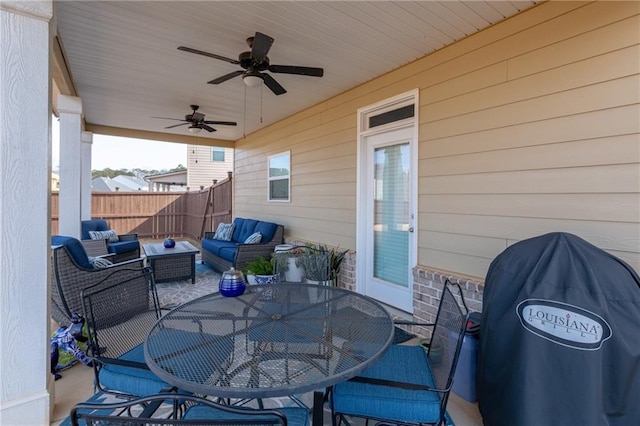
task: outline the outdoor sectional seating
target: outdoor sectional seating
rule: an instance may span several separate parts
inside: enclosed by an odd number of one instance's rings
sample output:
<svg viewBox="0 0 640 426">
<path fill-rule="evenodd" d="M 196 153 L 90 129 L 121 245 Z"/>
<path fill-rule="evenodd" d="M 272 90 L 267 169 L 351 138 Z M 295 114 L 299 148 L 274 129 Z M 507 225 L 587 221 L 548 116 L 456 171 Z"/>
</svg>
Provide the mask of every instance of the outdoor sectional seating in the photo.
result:
<svg viewBox="0 0 640 426">
<path fill-rule="evenodd" d="M 243 269 L 248 262 L 259 256 L 270 258 L 276 246 L 284 242 L 284 227 L 275 223 L 241 218 L 234 218 L 234 228 L 231 241 L 227 241 L 214 239 L 215 232 L 205 232 L 204 237 L 201 242 L 202 261 L 220 272 L 224 272 L 232 267 L 236 269 Z M 243 241 L 256 232 L 260 232 L 262 236 L 261 242 L 256 244 L 248 244 Z"/>
</svg>

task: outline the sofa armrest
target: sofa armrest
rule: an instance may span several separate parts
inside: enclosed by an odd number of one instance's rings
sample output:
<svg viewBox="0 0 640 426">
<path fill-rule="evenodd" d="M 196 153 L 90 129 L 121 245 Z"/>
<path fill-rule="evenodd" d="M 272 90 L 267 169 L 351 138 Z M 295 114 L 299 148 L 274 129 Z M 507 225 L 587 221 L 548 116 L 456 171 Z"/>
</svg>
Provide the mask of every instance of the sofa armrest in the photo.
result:
<svg viewBox="0 0 640 426">
<path fill-rule="evenodd" d="M 282 225 L 278 225 L 272 239 L 268 243 L 250 244 L 238 243 L 234 264 L 236 269 L 241 270 L 245 268 L 248 262 L 259 256 L 265 257 L 266 259 L 270 259 L 274 251 L 276 246 L 282 244 L 284 240 L 284 228 Z"/>
<path fill-rule="evenodd" d="M 124 241 L 133 241 L 138 240 L 138 236 L 137 233 L 132 233 L 128 234 L 122 234 L 118 235 L 119 241 L 123 242 Z"/>
</svg>

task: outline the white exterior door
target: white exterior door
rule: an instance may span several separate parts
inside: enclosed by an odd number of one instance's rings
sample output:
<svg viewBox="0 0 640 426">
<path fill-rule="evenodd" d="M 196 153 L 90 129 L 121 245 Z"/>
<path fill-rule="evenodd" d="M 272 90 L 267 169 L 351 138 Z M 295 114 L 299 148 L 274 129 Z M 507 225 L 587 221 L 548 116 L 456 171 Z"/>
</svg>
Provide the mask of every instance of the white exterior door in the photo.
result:
<svg viewBox="0 0 640 426">
<path fill-rule="evenodd" d="M 357 279 L 359 289 L 367 295 L 404 311 L 413 312 L 413 302 L 412 269 L 416 261 L 415 211 L 414 182 L 414 127 L 403 127 L 366 136 L 362 138 L 361 162 L 362 171 L 360 185 L 361 189 L 360 204 L 358 258 L 359 272 Z"/>
</svg>

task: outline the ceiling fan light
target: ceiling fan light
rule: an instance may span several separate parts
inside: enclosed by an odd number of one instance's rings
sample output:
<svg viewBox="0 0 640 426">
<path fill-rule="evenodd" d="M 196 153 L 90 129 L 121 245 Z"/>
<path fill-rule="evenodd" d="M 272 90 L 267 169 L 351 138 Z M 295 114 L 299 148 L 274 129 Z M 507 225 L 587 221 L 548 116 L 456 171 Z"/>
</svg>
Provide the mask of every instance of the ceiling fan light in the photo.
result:
<svg viewBox="0 0 640 426">
<path fill-rule="evenodd" d="M 259 87 L 262 83 L 263 79 L 258 75 L 248 74 L 243 77 L 243 80 L 246 86 L 251 87 Z"/>
<path fill-rule="evenodd" d="M 195 135 L 196 134 L 200 133 L 202 129 L 200 127 L 190 126 L 188 129 L 190 133 Z"/>
</svg>

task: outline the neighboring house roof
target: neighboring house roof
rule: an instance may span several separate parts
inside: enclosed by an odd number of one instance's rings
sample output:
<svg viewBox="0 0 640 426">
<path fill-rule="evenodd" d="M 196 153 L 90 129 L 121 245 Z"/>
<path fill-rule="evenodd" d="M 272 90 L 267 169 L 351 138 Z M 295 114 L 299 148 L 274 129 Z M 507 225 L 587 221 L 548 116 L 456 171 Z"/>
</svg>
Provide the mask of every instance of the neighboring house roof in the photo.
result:
<svg viewBox="0 0 640 426">
<path fill-rule="evenodd" d="M 92 181 L 92 190 L 95 191 L 147 191 L 149 185 L 141 179 L 129 176 L 120 175 L 114 178 L 102 177 L 94 178 Z"/>
<path fill-rule="evenodd" d="M 115 191 L 115 184 L 112 179 L 105 177 L 100 177 L 92 179 L 92 184 L 91 186 L 93 191 Z"/>
<path fill-rule="evenodd" d="M 170 185 L 170 191 L 184 191 L 187 184 L 187 170 L 182 171 L 165 173 L 147 176 L 143 179 L 150 184 L 155 184 Z"/>
<path fill-rule="evenodd" d="M 144 191 L 148 190 L 148 183 L 144 180 L 140 178 L 133 176 L 120 175 L 113 178 L 113 181 L 120 183 L 130 189 L 125 189 L 121 187 L 121 190 L 144 190 Z"/>
</svg>

